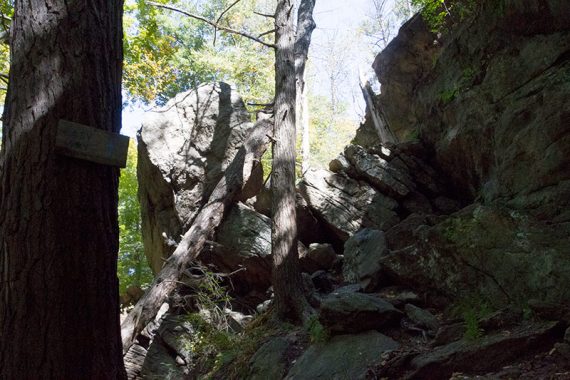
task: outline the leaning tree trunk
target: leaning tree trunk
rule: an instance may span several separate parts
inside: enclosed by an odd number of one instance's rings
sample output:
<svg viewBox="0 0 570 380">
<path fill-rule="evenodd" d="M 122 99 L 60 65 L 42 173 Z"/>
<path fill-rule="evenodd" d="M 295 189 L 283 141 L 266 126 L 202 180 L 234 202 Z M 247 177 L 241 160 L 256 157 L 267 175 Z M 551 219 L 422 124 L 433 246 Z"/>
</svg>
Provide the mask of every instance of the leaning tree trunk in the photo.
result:
<svg viewBox="0 0 570 380">
<path fill-rule="evenodd" d="M 103 165 L 57 155 L 54 150 L 56 127 L 59 120 L 64 119 L 112 132 L 119 132 L 121 121 L 122 1 L 88 0 L 20 0 L 15 2 L 15 15 L 11 28 L 11 72 L 4 116 L 0 185 L 0 379 L 113 379 L 125 377 L 120 339 L 118 282 L 116 272 L 118 244 L 117 201 L 118 169 Z"/>
<path fill-rule="evenodd" d="M 296 215 L 295 204 L 295 149 L 296 143 L 295 120 L 296 90 L 295 59 L 294 49 L 295 41 L 294 21 L 292 9 L 293 5 L 293 0 L 279 0 L 275 15 L 276 42 L 275 63 L 275 76 L 276 80 L 274 114 L 275 119 L 271 186 L 272 190 L 272 252 L 274 265 L 272 276 L 277 316 L 283 319 L 300 320 L 305 318 L 309 307 L 304 294 L 298 260 Z"/>
</svg>

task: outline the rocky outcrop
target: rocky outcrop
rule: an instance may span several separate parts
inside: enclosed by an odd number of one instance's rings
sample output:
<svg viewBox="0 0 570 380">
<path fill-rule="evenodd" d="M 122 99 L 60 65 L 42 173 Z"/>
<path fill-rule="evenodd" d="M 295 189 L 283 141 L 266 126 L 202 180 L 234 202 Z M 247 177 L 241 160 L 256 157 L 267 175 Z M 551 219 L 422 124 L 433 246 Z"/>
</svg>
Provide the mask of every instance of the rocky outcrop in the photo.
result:
<svg viewBox="0 0 570 380">
<path fill-rule="evenodd" d="M 569 221 L 568 206 L 570 198 L 570 170 L 567 163 L 570 146 L 568 103 L 570 63 L 570 6 L 567 1 L 559 0 L 538 3 L 528 0 L 511 0 L 501 3 L 485 1 L 480 15 L 439 42 L 419 17 L 412 18 L 401 30 L 398 36 L 376 59 L 373 65 L 382 86 L 381 100 L 389 123 L 404 141 L 411 136 L 419 137 L 429 150 L 433 151 L 435 164 L 449 177 L 460 198 L 469 199 L 480 198 L 488 202 L 501 200 L 513 208 L 530 210 L 536 216 L 545 220 Z"/>
<path fill-rule="evenodd" d="M 223 83 L 203 85 L 195 89 L 178 95 L 161 108 L 147 113 L 138 136 L 138 164 L 139 194 L 142 217 L 142 233 L 145 252 L 154 272 L 158 272 L 162 266 L 163 260 L 173 252 L 182 235 L 191 223 L 219 180 L 252 126 L 249 115 L 240 97 L 230 85 Z"/>
</svg>

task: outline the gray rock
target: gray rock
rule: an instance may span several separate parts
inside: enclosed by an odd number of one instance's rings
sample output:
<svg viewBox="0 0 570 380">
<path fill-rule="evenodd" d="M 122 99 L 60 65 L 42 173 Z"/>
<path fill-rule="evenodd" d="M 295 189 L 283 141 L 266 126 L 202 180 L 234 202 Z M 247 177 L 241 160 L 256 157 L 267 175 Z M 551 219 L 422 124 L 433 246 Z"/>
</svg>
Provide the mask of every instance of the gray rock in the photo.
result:
<svg viewBox="0 0 570 380">
<path fill-rule="evenodd" d="M 333 337 L 327 344 L 319 344 L 309 347 L 296 362 L 287 375 L 285 379 L 296 380 L 313 380 L 317 379 L 328 380 L 352 380 L 365 379 L 369 367 L 377 363 L 383 353 L 397 349 L 400 345 L 393 340 L 375 331 L 354 335 L 342 335 Z"/>
<path fill-rule="evenodd" d="M 564 340 L 565 342 L 570 344 L 570 327 L 566 329 L 564 336 Z"/>
<path fill-rule="evenodd" d="M 216 242 L 210 242 L 200 255 L 202 262 L 213 265 L 222 272 L 231 273 L 243 268 L 244 269 L 232 275 L 233 290 L 240 294 L 244 294 L 254 289 L 263 291 L 269 287 L 271 283 L 271 224 L 270 219 L 241 203 L 234 205 L 228 215 L 217 230 Z"/>
<path fill-rule="evenodd" d="M 344 241 L 363 227 L 369 227 L 381 229 L 386 229 L 398 223 L 399 219 L 395 210 L 398 205 L 396 201 L 382 194 L 371 186 L 364 182 L 355 180 L 342 174 L 337 174 L 324 170 L 308 170 L 299 185 L 300 192 L 307 202 L 314 215 L 318 217 L 338 238 Z"/>
<path fill-rule="evenodd" d="M 413 322 L 419 326 L 426 328 L 435 334 L 438 330 L 440 325 L 438 320 L 433 314 L 426 310 L 418 307 L 412 304 L 405 304 L 405 312 L 408 318 Z"/>
<path fill-rule="evenodd" d="M 428 219 L 425 215 L 412 214 L 393 227 L 387 230 L 385 234 L 388 246 L 391 250 L 399 250 L 413 245 L 417 243 L 417 235 L 416 231 L 422 226 L 425 226 L 429 224 Z"/>
<path fill-rule="evenodd" d="M 396 198 L 402 198 L 409 194 L 415 187 L 415 185 L 407 171 L 404 171 L 377 155 L 369 153 L 361 147 L 356 145 L 350 145 L 345 148 L 344 154 L 347 159 L 355 169 L 357 173 L 383 192 Z"/>
<path fill-rule="evenodd" d="M 398 322 L 402 315 L 392 304 L 374 296 L 362 293 L 332 293 L 322 301 L 319 317 L 320 322 L 332 332 L 339 333 L 353 333 L 390 326 Z"/>
<path fill-rule="evenodd" d="M 414 18 L 403 27 L 399 34 L 376 59 L 373 65 L 383 88 L 380 98 L 387 121 L 401 140 L 406 140 L 415 128 L 427 149 L 433 153 L 433 162 L 460 200 L 480 197 L 487 202 L 498 200 L 518 209 L 531 211 L 535 216 L 550 222 L 566 214 L 570 203 L 570 179 L 568 126 L 570 118 L 568 107 L 570 65 L 565 55 L 570 47 L 570 31 L 567 15 L 570 11 L 570 3 L 562 0 L 548 1 L 540 11 L 533 1 L 521 0 L 513 3 L 509 12 L 500 13 L 492 6 L 485 6 L 462 31 L 448 34 L 445 43 L 434 43 L 435 38 L 419 17 Z M 526 22 L 539 17 L 541 21 L 525 28 Z M 490 31 L 502 29 L 501 38 Z M 484 57 L 476 52 L 486 52 Z M 510 43 L 503 44 L 505 37 Z"/>
<path fill-rule="evenodd" d="M 371 291 L 380 283 L 381 270 L 380 259 L 388 253 L 385 236 L 382 231 L 371 229 L 363 229 L 347 240 L 344 247 L 343 274 L 345 281 L 355 283 L 359 283 L 365 291 Z"/>
<path fill-rule="evenodd" d="M 300 264 L 302 270 L 308 273 L 312 273 L 318 270 L 327 270 L 331 269 L 334 263 L 339 259 L 331 244 L 312 243 L 304 255 L 300 256 Z"/>
<path fill-rule="evenodd" d="M 185 316 L 178 316 L 169 314 L 163 319 L 149 348 L 147 353 L 140 373 L 142 378 L 149 379 L 177 379 L 189 376 L 193 373 L 193 365 L 196 359 L 195 354 L 191 349 L 192 345 L 191 343 L 195 330 Z"/>
<path fill-rule="evenodd" d="M 546 322 L 523 326 L 513 330 L 509 330 L 509 334 L 499 333 L 483 337 L 478 341 L 471 341 L 464 339 L 440 347 L 416 357 L 411 361 L 411 365 L 416 371 L 408 378 L 425 380 L 447 378 L 453 373 L 467 370 L 471 373 L 481 373 L 499 368 L 510 360 L 518 359 L 520 355 L 534 352 L 552 347 L 557 337 L 560 333 L 560 325 L 556 322 Z"/>
<path fill-rule="evenodd" d="M 164 261 L 174 250 L 182 235 L 190 225 L 229 164 L 252 126 L 249 114 L 236 90 L 224 83 L 201 85 L 196 89 L 178 95 L 161 108 L 147 113 L 144 117 L 142 127 L 138 135 L 138 163 L 139 197 L 141 205 L 143 242 L 148 259 L 155 274 L 160 270 Z"/>
<path fill-rule="evenodd" d="M 282 379 L 286 373 L 287 365 L 286 353 L 289 348 L 290 344 L 286 338 L 281 337 L 277 337 L 271 339 L 262 345 L 256 352 L 251 359 L 249 373 L 247 378 L 253 380 Z"/>
<path fill-rule="evenodd" d="M 465 324 L 461 322 L 462 323 L 455 323 L 441 326 L 434 338 L 433 343 L 432 341 L 433 346 L 439 346 L 443 345 L 459 340 L 464 337 L 466 330 Z"/>
<path fill-rule="evenodd" d="M 329 163 L 329 170 L 335 173 L 346 171 L 350 169 L 350 164 L 346 158 L 343 154 L 339 154 L 338 156 Z"/>
<path fill-rule="evenodd" d="M 376 293 L 379 297 L 391 303 L 396 307 L 400 308 L 408 303 L 421 304 L 421 300 L 418 294 L 408 289 L 397 286 L 390 286 L 388 287 L 384 287 Z"/>
<path fill-rule="evenodd" d="M 413 288 L 434 289 L 452 299 L 468 296 L 475 291 L 486 299 L 492 299 L 496 307 L 507 306 L 512 299 L 527 299 L 534 298 L 561 304 L 568 303 L 570 295 L 564 290 L 570 288 L 570 264 L 564 254 L 570 250 L 570 225 L 558 225 L 556 229 L 533 219 L 530 215 L 487 206 L 472 205 L 434 226 L 425 226 L 416 231 L 415 243 L 407 247 L 381 256 L 379 260 L 383 273 L 398 283 L 404 283 Z"/>
</svg>

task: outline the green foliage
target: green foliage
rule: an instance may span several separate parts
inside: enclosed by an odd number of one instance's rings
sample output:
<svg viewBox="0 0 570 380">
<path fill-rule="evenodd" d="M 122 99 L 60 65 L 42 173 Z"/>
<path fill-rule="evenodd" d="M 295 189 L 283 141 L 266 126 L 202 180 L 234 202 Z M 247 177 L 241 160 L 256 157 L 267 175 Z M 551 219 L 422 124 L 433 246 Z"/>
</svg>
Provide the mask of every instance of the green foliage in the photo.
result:
<svg viewBox="0 0 570 380">
<path fill-rule="evenodd" d="M 197 363 L 201 372 L 209 372 L 214 370 L 224 364 L 229 360 L 228 355 L 235 348 L 237 336 L 228 331 L 218 329 L 211 322 L 207 320 L 199 313 L 194 313 L 187 316 L 188 320 L 194 329 L 191 339 L 187 342 L 188 346 L 187 349 L 191 351 L 199 359 L 200 363 Z"/>
<path fill-rule="evenodd" d="M 447 89 L 440 92 L 439 98 L 440 102 L 444 105 L 446 105 L 453 101 L 459 93 L 459 89 L 455 87 L 456 88 Z"/>
<path fill-rule="evenodd" d="M 309 336 L 311 343 L 325 343 L 330 339 L 330 335 L 326 328 L 319 321 L 317 316 L 313 316 L 305 323 L 305 328 Z"/>
<path fill-rule="evenodd" d="M 460 317 L 464 320 L 466 328 L 464 338 L 468 340 L 479 340 L 483 335 L 484 331 L 480 326 L 479 321 L 493 313 L 492 303 L 478 294 L 472 294 L 464 297 L 451 308 L 451 313 L 456 316 Z"/>
<path fill-rule="evenodd" d="M 412 0 L 414 6 L 421 8 L 423 18 L 434 33 L 444 32 L 449 27 L 453 27 L 473 15 L 481 3 L 475 0 Z"/>
<path fill-rule="evenodd" d="M 141 0 L 126 0 L 124 22 L 125 40 L 124 88 L 129 102 L 156 103 L 163 104 L 175 94 L 195 87 L 201 83 L 216 81 L 225 81 L 235 84 L 246 102 L 251 101 L 266 104 L 273 96 L 273 53 L 270 49 L 250 40 L 224 32 L 216 31 L 205 23 L 176 12 L 151 6 Z M 237 3 L 218 23 L 239 30 L 246 30 L 255 36 L 272 28 L 271 21 L 252 13 L 262 0 Z M 170 1 L 160 0 L 159 3 L 166 3 L 191 13 L 215 20 L 233 2 L 228 0 L 202 1 L 180 0 Z"/>
<path fill-rule="evenodd" d="M 351 140 L 354 136 L 356 128 L 356 122 L 342 115 L 346 109 L 346 104 L 338 104 L 335 113 L 331 112 L 331 100 L 324 96 L 309 96 L 310 118 L 310 140 L 311 166 L 328 168 L 328 163 L 338 155 Z"/>
<path fill-rule="evenodd" d="M 132 285 L 143 288 L 149 285 L 153 278 L 153 276 L 144 253 L 141 232 L 141 223 L 140 206 L 137 198 L 138 184 L 136 174 L 136 169 L 137 155 L 135 142 L 131 141 L 129 146 L 127 167 L 121 171 L 121 175 L 119 185 L 119 207 L 118 205 L 120 234 L 119 243 L 118 276 L 120 284 L 120 293 L 123 294 L 128 287 Z"/>
<path fill-rule="evenodd" d="M 480 328 L 479 323 L 478 317 L 478 313 L 473 309 L 468 309 L 463 312 L 462 316 L 464 320 L 466 328 L 464 335 L 464 338 L 468 340 L 478 340 L 483 336 L 484 330 Z"/>
<path fill-rule="evenodd" d="M 4 104 L 4 99 L 6 94 L 6 90 L 8 82 L 8 78 L 10 62 L 10 50 L 8 44 L 0 42 L 0 80 L 2 84 L 0 86 L 0 104 Z M 0 0 L 0 33 L 8 33 L 14 13 L 13 0 Z"/>
</svg>

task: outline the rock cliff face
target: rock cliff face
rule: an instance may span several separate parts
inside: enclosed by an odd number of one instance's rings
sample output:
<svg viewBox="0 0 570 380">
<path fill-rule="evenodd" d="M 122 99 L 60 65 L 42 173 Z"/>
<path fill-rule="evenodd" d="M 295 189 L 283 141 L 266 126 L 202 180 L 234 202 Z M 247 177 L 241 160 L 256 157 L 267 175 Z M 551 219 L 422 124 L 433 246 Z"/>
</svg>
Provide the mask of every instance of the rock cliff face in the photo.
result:
<svg viewBox="0 0 570 380">
<path fill-rule="evenodd" d="M 564 0 L 537 1 L 525 0 L 509 0 L 500 2 L 486 2 L 482 14 L 464 25 L 450 36 L 439 41 L 428 30 L 420 17 L 415 17 L 403 27 L 398 36 L 376 59 L 373 66 L 382 85 L 381 100 L 389 123 L 402 140 L 417 135 L 433 153 L 435 163 L 452 181 L 458 195 L 465 199 L 503 200 L 512 208 L 529 210 L 543 220 L 570 221 L 568 202 L 570 198 L 570 167 L 568 163 L 570 144 L 570 105 L 568 95 L 570 88 L 570 3 Z"/>
</svg>

